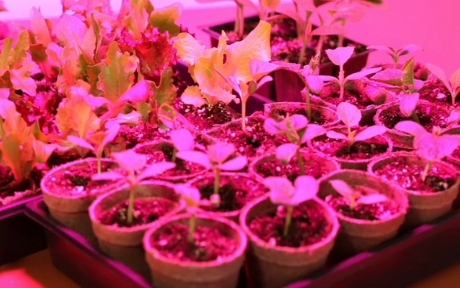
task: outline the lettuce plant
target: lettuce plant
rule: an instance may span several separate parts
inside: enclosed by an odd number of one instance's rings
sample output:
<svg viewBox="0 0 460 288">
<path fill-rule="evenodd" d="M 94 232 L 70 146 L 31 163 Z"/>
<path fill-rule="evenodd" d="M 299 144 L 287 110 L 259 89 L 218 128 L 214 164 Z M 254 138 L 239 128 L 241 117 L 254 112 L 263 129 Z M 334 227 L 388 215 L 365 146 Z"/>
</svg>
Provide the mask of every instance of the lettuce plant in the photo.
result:
<svg viewBox="0 0 460 288">
<path fill-rule="evenodd" d="M 354 47 L 341 47 L 334 49 L 327 49 L 326 52 L 330 60 L 336 65 L 340 67 L 339 74 L 338 78 L 331 76 L 320 76 L 325 81 L 333 81 L 338 83 L 340 87 L 340 100 L 344 100 L 344 95 L 345 85 L 348 81 L 353 80 L 357 80 L 367 76 L 368 75 L 375 73 L 381 70 L 381 68 L 371 68 L 362 70 L 362 71 L 351 74 L 345 77 L 344 64 L 349 60 L 352 55 L 354 51 Z"/>
<path fill-rule="evenodd" d="M 358 126 L 362 116 L 360 111 L 357 107 L 352 104 L 345 102 L 343 102 L 338 105 L 337 110 L 338 115 L 340 120 L 344 123 L 347 128 L 348 132 L 347 134 L 343 134 L 332 130 L 328 131 L 326 135 L 332 139 L 343 140 L 348 141 L 348 147 L 350 148 L 355 142 L 359 141 L 363 141 L 385 133 L 387 129 L 383 126 L 379 125 L 370 126 L 365 128 L 361 132 L 357 133 L 357 130 L 352 130 L 352 128 Z"/>
<path fill-rule="evenodd" d="M 111 171 L 94 174 L 91 180 L 99 181 L 103 180 L 108 181 L 124 180 L 128 183 L 130 191 L 129 198 L 129 202 L 127 214 L 127 222 L 132 224 L 133 218 L 133 212 L 136 188 L 141 184 L 143 180 L 159 175 L 175 167 L 175 163 L 169 162 L 161 162 L 149 164 L 147 162 L 147 156 L 134 152 L 134 150 L 125 150 L 127 151 L 111 153 L 111 156 L 115 162 L 119 165 L 120 171 Z"/>
<path fill-rule="evenodd" d="M 306 175 L 305 168 L 300 148 L 303 144 L 319 135 L 323 134 L 326 130 L 321 126 L 314 124 L 308 124 L 308 120 L 304 115 L 297 115 L 288 116 L 278 123 L 276 120 L 269 118 L 266 119 L 264 125 L 265 130 L 270 134 L 275 135 L 286 135 L 291 143 L 282 144 L 276 148 L 276 157 L 283 163 L 288 164 L 294 155 L 297 155 L 298 164 L 299 166 L 301 175 Z"/>
<path fill-rule="evenodd" d="M 269 177 L 263 180 L 264 185 L 268 187 L 270 191 L 270 198 L 272 203 L 284 206 L 286 208 L 287 212 L 283 234 L 284 238 L 288 236 L 289 230 L 292 220 L 293 211 L 296 206 L 308 200 L 315 198 L 319 189 L 319 185 L 316 179 L 310 176 L 299 176 L 295 181 L 294 185 L 287 179 L 283 177 Z"/>
<path fill-rule="evenodd" d="M 364 205 L 379 203 L 387 201 L 389 199 L 385 195 L 376 193 L 374 194 L 363 195 L 358 191 L 350 186 L 347 182 L 339 179 L 331 180 L 329 182 L 334 189 L 343 197 L 348 200 L 349 205 L 350 209 L 354 210 L 358 204 L 362 204 L 366 204 Z"/>
<path fill-rule="evenodd" d="M 192 186 L 185 184 L 179 184 L 174 187 L 176 193 L 180 195 L 182 200 L 186 205 L 187 211 L 190 215 L 189 228 L 188 240 L 190 244 L 194 244 L 195 240 L 194 235 L 197 227 L 196 220 L 196 213 L 197 209 L 200 205 L 201 197 L 200 191 L 196 188 Z"/>
<path fill-rule="evenodd" d="M 456 148 L 460 145 L 460 135 L 452 135 L 446 134 L 442 135 L 440 127 L 434 127 L 431 133 L 427 131 L 424 127 L 417 123 L 412 121 L 403 121 L 396 124 L 395 129 L 409 134 L 414 136 L 413 146 L 418 156 L 419 156 L 427 161 L 426 166 L 421 176 L 424 182 L 432 166 L 433 162 L 441 160 L 445 157 L 451 155 Z"/>
<path fill-rule="evenodd" d="M 422 50 L 422 47 L 419 46 L 414 44 L 410 44 L 398 49 L 396 49 L 392 47 L 381 45 L 371 45 L 366 48 L 369 50 L 375 50 L 383 52 L 390 56 L 392 59 L 394 64 L 394 68 L 397 69 L 398 67 L 400 57 L 407 55 L 409 55 L 417 51 Z"/>
<path fill-rule="evenodd" d="M 451 97 L 452 105 L 454 105 L 457 97 L 460 92 L 460 69 L 456 70 L 449 79 L 447 77 L 444 71 L 439 67 L 429 63 L 426 65 L 430 72 L 432 73 L 441 81 L 448 90 L 448 93 L 449 91 Z"/>
<path fill-rule="evenodd" d="M 235 145 L 228 143 L 218 143 L 207 146 L 206 152 L 196 151 L 180 151 L 177 153 L 177 157 L 183 160 L 198 164 L 213 171 L 214 175 L 214 194 L 210 200 L 215 206 L 219 206 L 220 200 L 219 192 L 220 184 L 221 171 L 238 171 L 244 168 L 247 164 L 247 158 L 243 156 L 235 156 Z"/>
</svg>

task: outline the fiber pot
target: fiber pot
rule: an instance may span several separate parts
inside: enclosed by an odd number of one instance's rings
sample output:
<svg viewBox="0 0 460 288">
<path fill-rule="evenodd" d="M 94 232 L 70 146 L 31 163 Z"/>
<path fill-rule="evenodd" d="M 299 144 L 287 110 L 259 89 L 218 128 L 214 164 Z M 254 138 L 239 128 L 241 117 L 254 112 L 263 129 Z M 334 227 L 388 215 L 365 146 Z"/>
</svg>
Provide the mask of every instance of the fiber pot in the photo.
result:
<svg viewBox="0 0 460 288">
<path fill-rule="evenodd" d="M 460 170 L 460 158 L 455 155 L 454 156 L 455 152 L 453 154 L 446 157 L 445 160 L 449 163 L 451 164 L 459 170 Z M 460 135 L 460 127 L 454 127 L 444 131 L 442 134 L 456 135 Z M 454 201 L 454 207 L 456 208 L 460 208 L 460 190 L 459 193 Z"/>
<path fill-rule="evenodd" d="M 454 200 L 457 196 L 460 185 L 460 180 L 457 169 L 449 163 L 438 161 L 433 163 L 432 169 L 436 169 L 454 177 L 455 182 L 445 190 L 436 192 L 420 191 L 409 190 L 399 186 L 407 195 L 409 199 L 410 205 L 408 212 L 406 216 L 405 225 L 410 226 L 415 226 L 429 222 L 447 213 L 451 210 L 452 204 Z M 371 161 L 368 168 L 369 174 L 378 175 L 376 171 L 390 164 L 403 159 L 411 166 L 420 165 L 422 170 L 426 165 L 427 161 L 412 153 L 406 152 L 396 152 L 381 158 Z M 389 175 L 384 177 L 396 184 L 395 180 Z"/>
<path fill-rule="evenodd" d="M 142 239 L 146 230 L 153 226 L 155 222 L 129 227 L 121 227 L 115 224 L 111 225 L 104 225 L 100 220 L 101 213 L 108 211 L 119 204 L 129 199 L 130 188 L 126 185 L 121 188 L 109 193 L 102 195 L 95 200 L 89 208 L 89 215 L 91 220 L 94 233 L 97 237 L 100 249 L 106 254 L 123 263 L 142 275 L 145 279 L 150 279 L 150 271 L 145 260 L 145 254 L 142 245 Z M 141 185 L 136 188 L 135 199 L 145 202 L 152 202 L 160 198 L 164 198 L 172 201 L 177 204 L 172 210 L 160 217 L 160 219 L 180 212 L 184 208 L 183 204 L 179 203 L 179 196 L 175 193 L 173 184 L 167 182 L 153 181 L 144 181 Z"/>
<path fill-rule="evenodd" d="M 332 173 L 322 178 L 320 184 L 319 197 L 324 199 L 329 195 L 340 195 L 332 186 L 329 182 L 330 180 L 339 179 L 344 181 L 353 188 L 357 186 L 362 186 L 370 188 L 382 194 L 395 201 L 397 206 L 397 212 L 385 219 L 375 220 L 367 220 L 348 217 L 338 212 L 334 212 L 337 216 L 341 226 L 333 252 L 338 254 L 336 255 L 346 256 L 371 249 L 383 242 L 395 236 L 398 230 L 403 223 L 406 215 L 409 203 L 406 195 L 402 190 L 379 178 L 364 171 L 352 170 L 341 170 Z"/>
<path fill-rule="evenodd" d="M 218 260 L 203 262 L 181 261 L 162 256 L 159 251 L 152 246 L 151 242 L 152 238 L 159 234 L 168 226 L 174 224 L 181 224 L 188 225 L 190 214 L 182 214 L 158 220 L 145 234 L 143 241 L 144 248 L 146 252 L 146 260 L 151 270 L 152 276 L 152 283 L 154 287 L 163 288 L 178 288 L 182 287 L 195 288 L 235 288 L 237 285 L 239 273 L 244 261 L 244 255 L 247 245 L 247 237 L 238 225 L 231 221 L 223 218 L 214 217 L 207 215 L 196 215 L 196 223 L 198 227 L 203 226 L 216 228 L 224 235 L 237 241 L 238 246 L 235 252 L 231 255 Z"/>
<path fill-rule="evenodd" d="M 97 196 L 116 189 L 121 185 L 120 181 L 113 182 L 109 182 L 88 191 L 77 183 L 69 190 L 68 185 L 62 186 L 59 178 L 65 178 L 73 170 L 86 169 L 91 175 L 97 173 L 97 158 L 87 158 L 78 160 L 53 168 L 42 178 L 40 186 L 43 193 L 44 201 L 47 206 L 52 217 L 64 225 L 76 231 L 94 243 L 97 241 L 93 233 L 91 226 L 91 222 L 88 213 L 88 208 Z M 102 163 L 110 167 L 114 168 L 118 167 L 116 163 L 109 159 L 101 159 Z M 90 179 L 79 179 L 79 181 L 88 181 L 88 183 L 96 183 Z"/>
<path fill-rule="evenodd" d="M 296 248 L 292 247 L 276 246 L 262 240 L 251 231 L 248 224 L 257 216 L 264 215 L 277 211 L 278 205 L 272 204 L 268 194 L 255 200 L 244 207 L 240 215 L 240 225 L 249 238 L 250 244 L 247 253 L 247 263 L 246 267 L 249 283 L 249 287 L 268 288 L 283 287 L 296 281 L 306 278 L 310 273 L 323 267 L 332 248 L 339 229 L 339 223 L 333 210 L 325 203 L 321 199 L 308 200 L 318 203 L 324 212 L 324 216 L 331 225 L 331 229 L 328 235 L 321 241 L 309 246 L 305 246 Z"/>
</svg>

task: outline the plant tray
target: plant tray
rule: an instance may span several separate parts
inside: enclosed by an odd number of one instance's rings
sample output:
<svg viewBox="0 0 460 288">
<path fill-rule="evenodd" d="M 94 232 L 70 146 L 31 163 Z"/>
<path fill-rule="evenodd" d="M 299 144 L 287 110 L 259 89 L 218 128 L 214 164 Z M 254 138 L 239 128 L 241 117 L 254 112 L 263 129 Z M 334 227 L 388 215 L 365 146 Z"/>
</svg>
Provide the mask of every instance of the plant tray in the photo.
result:
<svg viewBox="0 0 460 288">
<path fill-rule="evenodd" d="M 307 280 L 292 284 L 287 288 L 336 287 L 405 287 L 459 261 L 460 257 L 460 250 L 458 246 L 460 239 L 460 211 L 453 211 L 432 223 L 423 225 L 410 231 L 402 232 L 396 237 L 371 251 L 361 253 L 342 261 L 331 259 L 325 268 L 313 275 Z M 87 287 L 151 287 L 150 283 L 124 265 L 102 254 L 90 242 L 74 231 L 61 225 L 50 216 L 46 206 L 40 198 L 28 203 L 25 211 L 26 215 L 45 228 L 45 232 L 53 263 L 58 269 L 80 285 Z M 246 287 L 244 281 L 240 281 L 240 288 Z"/>
<path fill-rule="evenodd" d="M 31 201 L 43 199 L 41 195 L 36 195 L 21 199 L 10 204 L 0 207 L 0 266 L 31 254 L 37 252 L 46 248 L 46 243 L 42 226 L 33 221 L 24 214 L 24 209 L 26 204 Z"/>
</svg>

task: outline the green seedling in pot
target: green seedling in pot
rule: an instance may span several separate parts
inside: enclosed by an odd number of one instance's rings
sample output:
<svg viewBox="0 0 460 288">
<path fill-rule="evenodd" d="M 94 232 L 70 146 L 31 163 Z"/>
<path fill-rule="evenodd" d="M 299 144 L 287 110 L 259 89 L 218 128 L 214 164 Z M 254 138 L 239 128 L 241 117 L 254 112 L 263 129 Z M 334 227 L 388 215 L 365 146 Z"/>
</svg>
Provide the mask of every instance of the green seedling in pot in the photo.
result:
<svg viewBox="0 0 460 288">
<path fill-rule="evenodd" d="M 409 55 L 423 49 L 419 46 L 414 44 L 410 44 L 398 49 L 396 49 L 392 47 L 381 45 L 371 45 L 366 48 L 369 50 L 375 50 L 383 52 L 390 56 L 392 59 L 394 64 L 394 68 L 397 69 L 398 67 L 400 58 L 403 56 Z"/>
<path fill-rule="evenodd" d="M 409 134 L 414 136 L 413 146 L 416 151 L 417 155 L 426 160 L 427 163 L 421 177 L 424 182 L 434 162 L 435 161 L 439 161 L 452 154 L 455 149 L 460 145 L 460 135 L 441 134 L 442 130 L 438 127 L 434 127 L 431 133 L 427 131 L 424 127 L 417 123 L 412 121 L 403 121 L 396 124 L 395 129 Z"/>
<path fill-rule="evenodd" d="M 189 228 L 188 240 L 190 244 L 194 244 L 195 240 L 194 235 L 197 227 L 196 220 L 196 216 L 197 210 L 200 205 L 201 200 L 201 196 L 200 191 L 196 188 L 192 186 L 184 184 L 179 184 L 174 187 L 177 194 L 181 196 L 182 201 L 184 201 L 186 205 L 187 210 L 190 215 Z"/>
<path fill-rule="evenodd" d="M 357 205 L 362 204 L 366 204 L 364 205 L 379 203 L 387 201 L 389 199 L 385 195 L 376 193 L 372 194 L 364 195 L 360 192 L 353 188 L 346 182 L 342 180 L 337 179 L 335 180 L 330 180 L 329 182 L 334 189 L 343 197 L 348 200 L 349 206 L 351 210 L 355 209 Z"/>
<path fill-rule="evenodd" d="M 220 197 L 219 193 L 221 173 L 223 171 L 238 171 L 247 166 L 247 158 L 243 156 L 235 155 L 235 145 L 228 143 L 217 143 L 207 146 L 206 152 L 196 151 L 180 151 L 177 153 L 177 157 L 183 160 L 198 164 L 213 171 L 214 175 L 214 192 L 210 200 L 217 208 L 220 204 Z"/>
<path fill-rule="evenodd" d="M 264 125 L 265 130 L 270 134 L 275 135 L 285 135 L 291 143 L 282 144 L 276 148 L 276 156 L 283 164 L 288 164 L 294 155 L 297 155 L 298 164 L 299 166 L 301 175 L 306 175 L 305 167 L 300 147 L 308 141 L 326 132 L 324 128 L 315 124 L 308 124 L 308 120 L 305 116 L 296 114 L 291 116 L 289 115 L 284 119 L 279 122 L 271 118 L 266 119 Z"/>
<path fill-rule="evenodd" d="M 130 191 L 127 215 L 127 222 L 132 223 L 134 217 L 133 212 L 136 188 L 141 184 L 143 180 L 157 176 L 175 167 L 175 163 L 169 162 L 160 162 L 151 164 L 147 164 L 147 156 L 134 152 L 134 150 L 125 150 L 127 151 L 112 153 L 111 155 L 112 159 L 119 165 L 119 171 L 108 171 L 92 175 L 92 180 L 99 181 L 109 181 L 124 180 L 128 183 Z"/>
<path fill-rule="evenodd" d="M 330 60 L 336 65 L 340 66 L 339 74 L 338 78 L 331 76 L 321 76 L 322 80 L 327 81 L 333 81 L 338 83 L 340 87 L 340 94 L 339 99 L 342 100 L 344 99 L 345 84 L 349 81 L 353 80 L 357 80 L 377 72 L 381 70 L 381 68 L 371 68 L 362 70 L 362 71 L 351 74 L 345 77 L 344 64 L 349 60 L 352 55 L 354 51 L 354 47 L 341 47 L 334 49 L 327 49 L 326 52 Z"/>
<path fill-rule="evenodd" d="M 299 176 L 294 183 L 283 177 L 269 177 L 263 180 L 264 185 L 268 187 L 270 191 L 270 198 L 272 203 L 284 206 L 287 212 L 283 234 L 284 238 L 288 236 L 290 225 L 291 225 L 294 208 L 305 201 L 315 198 L 319 189 L 318 181 L 314 177 L 308 176 Z"/>
<path fill-rule="evenodd" d="M 340 120 L 344 123 L 347 128 L 347 134 L 343 134 L 332 130 L 328 131 L 326 135 L 332 139 L 343 140 L 348 141 L 349 150 L 355 142 L 370 139 L 376 136 L 384 134 L 387 130 L 384 126 L 378 125 L 370 126 L 365 128 L 361 132 L 357 133 L 357 130 L 351 129 L 358 126 L 362 116 L 360 110 L 355 106 L 346 102 L 343 102 L 338 105 L 337 109 L 337 113 Z"/>
<path fill-rule="evenodd" d="M 449 79 L 447 77 L 444 71 L 440 68 L 439 67 L 429 63 L 426 65 L 430 72 L 432 73 L 442 82 L 447 89 L 450 94 L 452 103 L 452 105 L 454 105 L 457 97 L 460 93 L 460 69 L 456 70 Z M 444 95 L 445 98 L 448 95 Z"/>
</svg>

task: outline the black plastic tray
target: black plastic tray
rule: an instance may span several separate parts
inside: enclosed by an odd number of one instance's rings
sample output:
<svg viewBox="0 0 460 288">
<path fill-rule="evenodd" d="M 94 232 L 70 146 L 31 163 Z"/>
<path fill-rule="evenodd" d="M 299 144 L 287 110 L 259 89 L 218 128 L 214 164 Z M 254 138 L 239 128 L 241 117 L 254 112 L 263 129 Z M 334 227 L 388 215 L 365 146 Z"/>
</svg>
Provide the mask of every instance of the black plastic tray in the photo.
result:
<svg viewBox="0 0 460 288">
<path fill-rule="evenodd" d="M 26 256 L 44 249 L 46 248 L 46 242 L 44 237 L 43 228 L 32 220 L 25 216 L 24 211 L 25 206 L 28 202 L 42 199 L 42 195 L 37 195 L 21 199 L 10 204 L 0 207 L 0 265 L 2 265 Z"/>
</svg>

